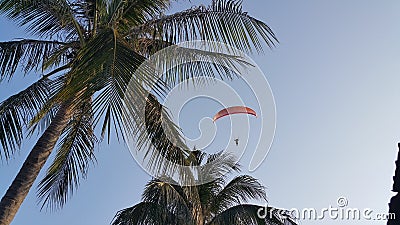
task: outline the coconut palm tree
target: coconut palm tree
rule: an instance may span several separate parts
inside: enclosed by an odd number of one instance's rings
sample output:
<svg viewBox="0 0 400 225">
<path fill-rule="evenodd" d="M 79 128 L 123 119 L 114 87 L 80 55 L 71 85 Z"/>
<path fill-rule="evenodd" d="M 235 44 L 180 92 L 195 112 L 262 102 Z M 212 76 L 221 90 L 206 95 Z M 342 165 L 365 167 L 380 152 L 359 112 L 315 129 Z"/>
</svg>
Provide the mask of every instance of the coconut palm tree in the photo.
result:
<svg viewBox="0 0 400 225">
<path fill-rule="evenodd" d="M 51 153 L 56 149 L 55 159 L 50 165 L 44 178 L 40 181 L 38 195 L 44 207 L 61 208 L 85 175 L 94 159 L 93 148 L 98 140 L 109 139 L 112 131 L 118 138 L 124 140 L 126 136 L 140 136 L 144 133 L 149 134 L 152 138 L 141 138 L 143 143 L 156 140 L 151 128 L 138 119 L 138 112 L 145 106 L 151 110 L 152 102 L 158 98 L 147 98 L 151 92 L 161 97 L 177 82 L 195 76 L 216 76 L 216 71 L 224 78 L 232 78 L 232 73 L 227 70 L 234 62 L 241 63 L 235 58 L 227 55 L 198 51 L 195 56 L 209 57 L 210 61 L 218 59 L 218 64 L 211 64 L 194 65 L 192 69 L 177 70 L 161 80 L 150 69 L 134 73 L 147 58 L 157 51 L 184 41 L 203 40 L 224 42 L 246 52 L 256 51 L 260 53 L 265 45 L 272 47 L 276 42 L 276 37 L 267 25 L 243 12 L 239 1 L 227 0 L 214 0 L 210 6 L 201 6 L 169 15 L 164 14 L 172 3 L 168 0 L 0 0 L 0 13 L 26 29 L 33 38 L 0 42 L 0 80 L 11 80 L 19 67 L 26 74 L 38 76 L 37 81 L 24 90 L 8 98 L 0 104 L 0 157 L 8 161 L 19 148 L 24 138 L 35 135 L 39 137 L 12 183 L 1 200 L 0 205 L 0 224 L 7 224 L 11 222 Z M 128 84 L 132 86 L 132 109 L 126 109 L 124 101 L 125 92 Z M 173 134 L 179 133 L 162 108 L 163 119 Z M 162 138 L 157 138 L 158 146 L 169 141 Z M 178 161 L 182 158 L 170 157 L 170 160 Z M 99 127 L 100 134 L 95 134 L 95 127 Z M 174 150 L 185 151 L 184 147 Z M 169 156 L 168 148 L 164 153 Z"/>
<path fill-rule="evenodd" d="M 227 182 L 227 177 L 230 173 L 224 174 L 220 174 L 227 169 L 231 171 L 239 171 L 239 167 L 230 155 L 225 153 L 219 153 L 209 157 L 204 165 L 200 167 L 197 171 L 199 175 L 196 179 L 208 179 L 212 176 L 211 182 L 193 186 L 182 186 L 171 178 L 167 177 L 156 178 L 151 180 L 146 186 L 142 198 L 142 202 L 128 208 L 122 210 L 117 213 L 112 223 L 114 225 L 214 225 L 277 225 L 281 224 L 292 225 L 296 224 L 295 220 L 286 211 L 254 204 L 246 203 L 251 200 L 266 201 L 265 187 L 261 185 L 257 179 L 247 175 L 240 175 Z M 205 155 L 204 153 L 196 153 L 197 162 L 203 162 Z"/>
</svg>

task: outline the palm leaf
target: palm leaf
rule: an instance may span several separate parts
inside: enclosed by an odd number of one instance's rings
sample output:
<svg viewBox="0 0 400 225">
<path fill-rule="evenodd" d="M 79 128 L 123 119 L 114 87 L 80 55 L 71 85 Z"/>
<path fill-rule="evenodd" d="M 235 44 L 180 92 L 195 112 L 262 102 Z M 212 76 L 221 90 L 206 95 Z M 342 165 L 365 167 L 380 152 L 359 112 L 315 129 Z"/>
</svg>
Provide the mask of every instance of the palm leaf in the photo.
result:
<svg viewBox="0 0 400 225">
<path fill-rule="evenodd" d="M 164 72 L 159 75 L 161 80 L 169 87 L 172 87 L 179 83 L 192 81 L 199 85 L 203 85 L 214 81 L 214 79 L 227 79 L 231 80 L 240 75 L 240 72 L 253 65 L 244 58 L 239 52 L 229 48 L 223 48 L 221 45 L 219 50 L 213 50 L 217 45 L 208 44 L 201 42 L 197 43 L 190 43 L 186 45 L 174 45 L 157 52 L 156 54 L 150 56 L 148 62 L 158 70 Z M 238 53 L 236 54 L 229 54 L 231 53 Z"/>
<path fill-rule="evenodd" d="M 46 78 L 42 78 L 24 90 L 8 98 L 0 104 L 0 141 L 3 151 L 0 151 L 0 157 L 5 157 L 6 161 L 13 154 L 16 149 L 20 146 L 23 136 L 22 132 L 24 127 L 36 113 L 46 102 L 49 96 L 49 84 L 50 80 Z"/>
<path fill-rule="evenodd" d="M 124 209 L 118 212 L 114 219 L 112 223 L 114 225 L 187 225 L 187 218 L 181 217 L 168 211 L 166 208 L 155 203 L 149 202 L 142 202 L 130 208 Z"/>
<path fill-rule="evenodd" d="M 4 13 L 9 18 L 18 22 L 20 26 L 27 26 L 27 31 L 28 31 L 36 35 L 51 37 L 57 34 L 62 34 L 59 32 L 65 32 L 67 39 L 79 37 L 83 42 L 83 29 L 75 18 L 68 2 L 64 0 L 0 0 L 0 13 Z"/>
<path fill-rule="evenodd" d="M 58 208 L 62 207 L 79 184 L 80 178 L 81 177 L 85 178 L 88 171 L 89 166 L 95 159 L 93 152 L 94 146 L 97 140 L 93 130 L 93 115 L 91 111 L 91 104 L 88 102 L 82 105 L 79 111 L 75 112 L 64 131 L 59 144 L 56 156 L 54 160 L 47 171 L 46 176 L 39 182 L 38 197 L 43 204 L 42 207 L 46 205 L 51 208 Z"/>
<path fill-rule="evenodd" d="M 28 135 L 32 135 L 36 130 L 38 135 L 45 130 L 50 124 L 52 120 L 58 111 L 59 107 L 63 102 L 55 97 L 59 92 L 65 84 L 65 76 L 61 75 L 49 81 L 49 93 L 47 101 L 41 107 L 30 120 L 27 127 L 28 129 Z"/>
<path fill-rule="evenodd" d="M 36 133 L 38 135 L 39 135 L 46 130 L 55 116 L 59 108 L 59 105 L 53 105 L 55 106 L 51 108 L 47 111 L 46 109 L 46 113 L 42 114 L 40 114 L 44 112 L 43 111 L 39 111 L 30 121 L 27 128 L 28 128 L 28 136 L 31 136 Z"/>
<path fill-rule="evenodd" d="M 186 193 L 185 189 L 175 183 L 172 179 L 165 180 L 163 179 L 154 179 L 149 182 L 146 186 L 146 188 L 142 196 L 142 200 L 145 202 L 150 202 L 155 203 L 162 206 L 166 208 L 171 212 L 175 214 L 182 214 L 186 213 L 186 217 L 190 215 L 190 211 L 193 203 L 189 203 Z"/>
<path fill-rule="evenodd" d="M 155 80 L 150 73 L 138 73 L 135 79 L 131 79 L 134 73 L 144 60 L 142 56 L 133 51 L 123 40 L 119 38 L 117 33 L 112 29 L 108 29 L 102 31 L 83 48 L 78 52 L 75 60 L 67 76 L 66 87 L 58 94 L 58 98 L 64 99 L 70 96 L 76 96 L 74 102 L 78 103 L 83 99 L 96 95 L 93 101 L 93 111 L 96 115 L 95 120 L 96 124 L 101 119 L 103 120 L 102 137 L 107 133 L 109 137 L 112 124 L 116 128 L 116 132 L 134 134 L 134 128 L 123 101 L 129 83 L 137 96 L 142 96 L 143 100 L 146 95 L 142 86 Z"/>
<path fill-rule="evenodd" d="M 114 0 L 109 3 L 108 9 L 108 24 L 118 24 L 118 28 L 120 32 L 126 32 L 129 28 L 143 24 L 147 20 L 156 16 L 160 14 L 168 8 L 170 4 L 170 0 L 130 0 L 126 1 L 120 0 Z"/>
<path fill-rule="evenodd" d="M 202 183 L 219 179 L 225 178 L 228 173 L 234 171 L 239 172 L 240 170 L 240 166 L 237 161 L 237 158 L 233 154 L 221 151 L 221 152 L 211 155 L 208 158 L 206 164 L 202 165 L 199 169 L 200 170 L 199 175 L 200 175 L 199 179 Z"/>
<path fill-rule="evenodd" d="M 245 12 L 242 11 L 241 1 L 233 0 L 214 0 L 209 7 L 201 6 L 197 7 L 170 15 L 163 16 L 149 21 L 139 26 L 132 28 L 129 35 L 136 37 L 145 33 L 153 34 L 153 36 L 172 43 L 177 43 L 187 41 L 201 40 L 214 41 L 225 43 L 244 51 L 251 52 L 253 47 L 260 53 L 262 50 L 262 42 L 273 48 L 278 41 L 272 30 L 265 23 L 250 16 Z"/>
<path fill-rule="evenodd" d="M 149 158 L 148 168 L 160 175 L 170 174 L 168 176 L 174 176 L 170 173 L 175 171 L 177 166 L 190 166 L 190 158 L 189 160 L 190 151 L 184 142 L 179 131 L 179 129 L 172 121 L 168 113 L 165 109 L 162 104 L 160 104 L 155 96 L 150 94 L 148 95 L 145 107 L 145 130 L 139 133 L 137 140 L 138 150 L 145 149 L 146 152 L 144 156 Z"/>
<path fill-rule="evenodd" d="M 19 65 L 26 73 L 32 70 L 36 70 L 42 66 L 46 59 L 50 58 L 54 51 L 56 51 L 63 46 L 67 46 L 70 44 L 56 41 L 47 41 L 27 39 L 22 40 L 5 42 L 0 42 L 0 80 L 6 77 L 12 77 Z"/>
<path fill-rule="evenodd" d="M 222 211 L 227 209 L 232 206 L 242 204 L 240 203 L 246 202 L 252 199 L 257 200 L 262 200 L 266 201 L 267 200 L 266 196 L 265 189 L 258 181 L 258 180 L 250 176 L 246 175 L 242 175 L 236 177 L 227 184 L 214 198 L 210 200 L 211 211 L 216 214 Z"/>
<path fill-rule="evenodd" d="M 127 38 L 127 40 L 135 50 L 135 51 L 148 58 L 152 55 L 166 48 L 174 45 L 175 44 L 159 39 L 155 39 L 151 38 L 141 37 L 142 38 L 137 38 L 133 39 Z"/>
</svg>

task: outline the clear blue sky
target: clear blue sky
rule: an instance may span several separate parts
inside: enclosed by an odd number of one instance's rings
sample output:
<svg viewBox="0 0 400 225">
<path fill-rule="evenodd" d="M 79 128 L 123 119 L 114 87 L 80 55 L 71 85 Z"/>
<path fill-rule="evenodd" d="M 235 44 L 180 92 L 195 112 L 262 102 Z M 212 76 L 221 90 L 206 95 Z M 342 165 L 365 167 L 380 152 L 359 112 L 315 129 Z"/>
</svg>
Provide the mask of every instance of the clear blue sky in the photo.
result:
<svg viewBox="0 0 400 225">
<path fill-rule="evenodd" d="M 263 165 L 251 175 L 260 179 L 267 188 L 270 204 L 286 208 L 296 208 L 314 207 L 318 209 L 336 205 L 336 199 L 341 196 L 347 197 L 350 207 L 370 208 L 377 213 L 388 212 L 387 204 L 391 196 L 392 177 L 394 173 L 394 161 L 397 155 L 397 143 L 400 139 L 400 2 L 396 0 L 337 0 L 333 1 L 319 0 L 289 1 L 244 0 L 244 8 L 249 14 L 266 22 L 273 28 L 281 42 L 278 48 L 253 58 L 265 73 L 273 90 L 277 107 L 277 127 L 275 141 Z M 87 180 L 83 181 L 79 189 L 61 212 L 41 212 L 36 204 L 35 189 L 32 189 L 12 224 L 76 225 L 109 224 L 116 211 L 139 201 L 144 185 L 149 179 L 132 158 L 127 148 L 113 140 L 111 145 L 101 144 L 96 151 L 98 163 L 90 172 Z M 4 193 L 17 172 L 34 142 L 30 140 L 25 142 L 14 160 L 0 165 L 0 195 Z M 10 82 L 1 83 L 0 94 L 1 101 L 38 78 L 33 73 L 25 77 L 18 76 Z M 23 30 L 19 30 L 4 18 L 0 18 L 0 42 L 25 36 Z M 322 224 L 326 225 L 343 224 L 385 224 L 385 221 L 335 221 L 327 219 L 322 221 L 302 221 L 304 225 Z M 194 1 L 174 4 L 173 11 L 201 2 L 207 5 L 210 1 Z M 192 103 L 186 112 L 196 111 L 200 107 Z M 185 129 L 197 129 L 197 124 Z"/>
</svg>

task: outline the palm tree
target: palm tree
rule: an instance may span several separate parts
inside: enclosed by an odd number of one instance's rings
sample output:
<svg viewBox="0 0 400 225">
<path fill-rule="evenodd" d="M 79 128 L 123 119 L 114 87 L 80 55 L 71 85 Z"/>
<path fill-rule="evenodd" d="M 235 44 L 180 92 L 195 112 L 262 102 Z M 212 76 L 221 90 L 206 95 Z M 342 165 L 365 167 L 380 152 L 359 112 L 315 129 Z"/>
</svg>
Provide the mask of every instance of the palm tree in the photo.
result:
<svg viewBox="0 0 400 225">
<path fill-rule="evenodd" d="M 112 130 L 123 141 L 128 136 L 140 136 L 143 143 L 156 140 L 151 127 L 137 120 L 137 112 L 145 103 L 150 110 L 157 98 L 148 98 L 150 93 L 165 94 L 170 86 L 189 77 L 198 76 L 215 76 L 214 71 L 218 71 L 222 77 L 232 78 L 232 74 L 224 67 L 229 67 L 236 58 L 225 55 L 199 51 L 195 54 L 214 59 L 219 58 L 219 64 L 206 64 L 191 70 L 178 70 L 159 82 L 151 70 L 134 73 L 145 60 L 155 52 L 183 41 L 203 40 L 224 42 L 246 52 L 256 51 L 261 52 L 265 43 L 271 47 L 277 42 L 274 34 L 267 25 L 242 11 L 240 1 L 228 0 L 215 0 L 209 7 L 201 6 L 170 15 L 164 13 L 170 6 L 171 0 L 0 0 L 0 13 L 18 24 L 39 39 L 20 39 L 0 43 L 0 80 L 11 79 L 19 67 L 26 73 L 32 73 L 38 75 L 38 80 L 24 90 L 8 98 L 0 104 L 0 158 L 7 160 L 18 150 L 25 136 L 25 130 L 29 135 L 39 135 L 38 140 L 27 157 L 19 172 L 1 200 L 0 205 L 0 224 L 10 224 L 48 158 L 56 147 L 55 159 L 50 165 L 44 178 L 40 181 L 38 195 L 43 207 L 58 208 L 63 206 L 79 183 L 81 178 L 86 176 L 89 167 L 95 159 L 93 151 L 96 142 L 105 138 L 109 141 Z M 126 109 L 124 102 L 124 94 L 128 84 L 134 86 L 133 109 Z M 173 133 L 179 132 L 169 119 L 162 106 L 160 112 Z M 162 138 L 157 139 L 159 146 L 170 141 Z M 151 91 L 147 88 L 151 82 L 158 82 Z M 98 136 L 94 131 L 97 126 L 101 132 Z M 169 157 L 178 162 L 181 158 Z M 186 151 L 184 147 L 175 150 Z M 164 153 L 169 155 L 168 148 Z"/>
<path fill-rule="evenodd" d="M 112 223 L 114 225 L 208 225 L 277 225 L 281 224 L 292 225 L 296 224 L 295 220 L 289 214 L 284 211 L 269 207 L 245 203 L 251 200 L 266 201 L 266 196 L 265 189 L 256 178 L 246 175 L 235 176 L 231 181 L 227 182 L 227 174 L 223 175 L 220 172 L 229 169 L 232 171 L 240 171 L 239 166 L 234 163 L 233 157 L 225 153 L 219 153 L 208 157 L 206 163 L 197 170 L 199 175 L 196 179 L 208 179 L 212 176 L 212 181 L 204 184 L 192 186 L 182 186 L 177 184 L 172 178 L 166 177 L 152 179 L 147 185 L 142 196 L 142 202 L 128 208 L 118 211 Z M 203 162 L 206 154 L 197 152 L 196 157 L 199 162 Z M 260 210 L 266 210 L 262 216 Z"/>
</svg>

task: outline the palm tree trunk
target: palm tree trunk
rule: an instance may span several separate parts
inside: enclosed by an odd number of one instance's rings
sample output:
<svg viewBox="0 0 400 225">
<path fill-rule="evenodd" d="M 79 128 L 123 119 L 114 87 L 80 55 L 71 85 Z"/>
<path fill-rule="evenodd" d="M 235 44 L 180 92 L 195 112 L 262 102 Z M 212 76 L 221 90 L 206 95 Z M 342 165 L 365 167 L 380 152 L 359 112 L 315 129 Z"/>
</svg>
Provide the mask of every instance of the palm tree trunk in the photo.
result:
<svg viewBox="0 0 400 225">
<path fill-rule="evenodd" d="M 20 170 L 0 202 L 0 225 L 9 225 L 12 221 L 25 198 L 37 177 L 41 169 L 47 160 L 67 123 L 72 113 L 71 107 L 69 103 L 63 103 L 49 126 L 41 136 L 31 151 Z"/>
</svg>

